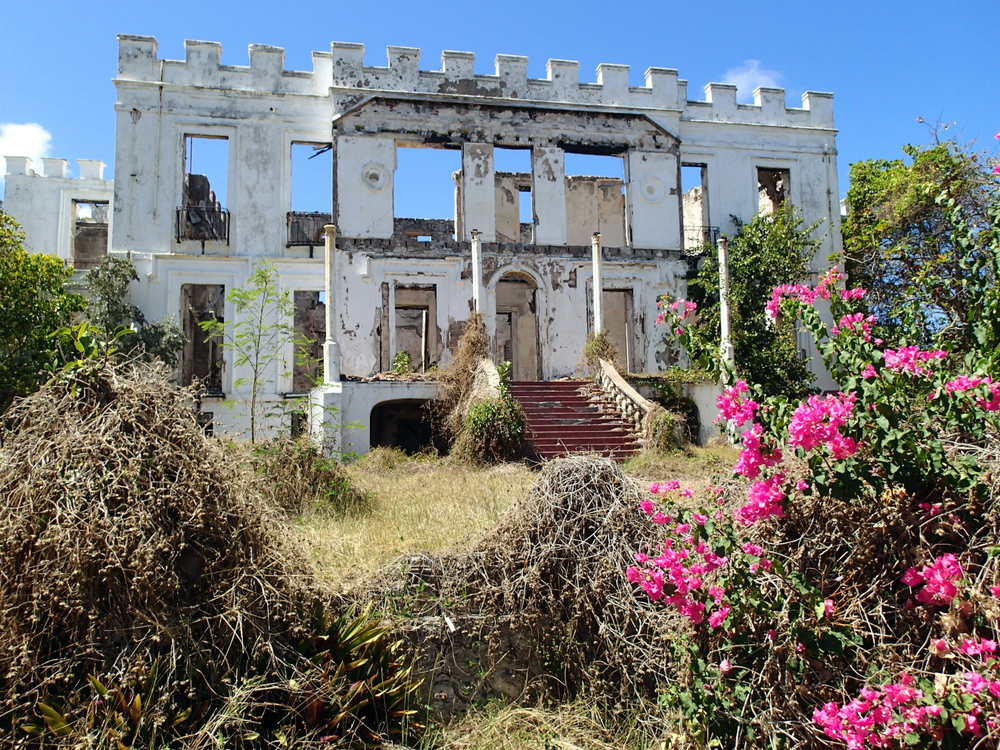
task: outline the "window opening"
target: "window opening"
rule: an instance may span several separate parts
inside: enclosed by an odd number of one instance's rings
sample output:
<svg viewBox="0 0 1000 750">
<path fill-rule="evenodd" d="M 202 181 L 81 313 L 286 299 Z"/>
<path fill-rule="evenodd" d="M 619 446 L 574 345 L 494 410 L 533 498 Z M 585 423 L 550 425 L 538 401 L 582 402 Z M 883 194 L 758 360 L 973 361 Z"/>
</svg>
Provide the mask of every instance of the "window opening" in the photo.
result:
<svg viewBox="0 0 1000 750">
<path fill-rule="evenodd" d="M 424 372 L 436 361 L 437 343 L 436 310 L 436 287 L 397 287 L 395 291 L 395 331 L 396 355 L 403 352 L 408 355 L 411 369 L 417 372 Z"/>
<path fill-rule="evenodd" d="M 199 324 L 210 319 L 224 320 L 225 286 L 220 284 L 186 284 L 181 287 L 180 316 L 186 340 L 181 356 L 181 382 L 182 386 L 199 385 L 207 395 L 222 395 L 222 373 L 224 368 L 223 343 L 220 338 L 209 338 Z"/>
<path fill-rule="evenodd" d="M 770 214 L 784 202 L 788 196 L 789 186 L 789 169 L 775 169 L 758 167 L 757 171 L 758 203 L 758 211 L 763 214 Z"/>
<path fill-rule="evenodd" d="M 397 151 L 397 165 L 393 181 L 394 219 L 394 235 L 399 239 L 415 236 L 429 235 L 436 240 L 455 240 L 456 189 L 456 173 L 461 171 L 462 163 L 461 150 L 399 144 Z"/>
<path fill-rule="evenodd" d="M 72 250 L 74 268 L 84 270 L 98 266 L 108 250 L 109 218 L 109 203 L 105 201 L 79 201 L 73 200 L 73 222 L 74 230 Z"/>
<path fill-rule="evenodd" d="M 312 258 L 312 248 L 324 245 L 324 226 L 332 223 L 331 211 L 332 201 L 332 149 L 330 143 L 291 143 L 291 190 L 290 211 L 287 215 L 287 232 L 286 247 L 299 246 L 308 246 Z"/>
<path fill-rule="evenodd" d="M 325 312 L 325 292 L 296 290 L 292 296 L 295 310 L 293 325 L 297 341 L 293 367 L 292 391 L 296 393 L 304 393 L 315 387 L 322 378 L 323 345 L 326 339 Z"/>
<path fill-rule="evenodd" d="M 496 147 L 494 151 L 496 198 L 496 229 L 498 242 L 534 244 L 534 230 L 531 185 L 531 149 L 513 149 Z"/>
<path fill-rule="evenodd" d="M 681 170 L 683 223 L 684 233 L 684 250 L 689 253 L 699 253 L 707 243 L 714 246 L 718 240 L 718 228 L 710 226 L 707 164 L 682 164 Z"/>
<path fill-rule="evenodd" d="M 204 241 L 229 242 L 229 212 L 226 208 L 228 173 L 228 137 L 185 135 L 181 205 L 178 209 L 177 241 L 192 239 Z"/>
<path fill-rule="evenodd" d="M 620 156 L 565 153 L 567 240 L 568 245 L 590 245 L 594 232 L 600 232 L 602 245 L 606 247 L 621 247 L 626 245 L 624 186 L 624 162 Z"/>
</svg>

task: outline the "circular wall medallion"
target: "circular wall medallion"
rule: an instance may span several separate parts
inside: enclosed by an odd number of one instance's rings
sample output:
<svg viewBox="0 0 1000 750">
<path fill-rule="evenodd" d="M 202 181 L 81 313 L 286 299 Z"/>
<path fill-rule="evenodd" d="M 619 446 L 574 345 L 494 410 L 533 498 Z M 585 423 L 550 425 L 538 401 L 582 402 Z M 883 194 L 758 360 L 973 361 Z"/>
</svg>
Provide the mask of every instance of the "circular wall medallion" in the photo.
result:
<svg viewBox="0 0 1000 750">
<path fill-rule="evenodd" d="M 364 165 L 361 170 L 361 182 L 367 189 L 373 192 L 378 192 L 385 188 L 389 182 L 389 173 L 385 166 L 379 163 L 373 162 L 369 162 Z"/>
<path fill-rule="evenodd" d="M 648 203 L 658 203 L 663 197 L 665 193 L 665 189 L 661 180 L 654 176 L 648 176 L 639 182 L 639 195 L 642 200 Z"/>
</svg>

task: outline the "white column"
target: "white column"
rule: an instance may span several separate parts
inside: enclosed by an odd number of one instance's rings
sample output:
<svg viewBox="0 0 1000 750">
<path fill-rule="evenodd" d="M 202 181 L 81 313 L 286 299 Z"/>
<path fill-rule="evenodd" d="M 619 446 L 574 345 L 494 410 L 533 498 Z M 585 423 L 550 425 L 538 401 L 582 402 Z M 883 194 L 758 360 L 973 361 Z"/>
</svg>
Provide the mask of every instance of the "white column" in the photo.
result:
<svg viewBox="0 0 1000 750">
<path fill-rule="evenodd" d="M 483 233 L 473 228 L 471 232 L 473 295 L 473 310 L 481 315 L 483 314 L 482 303 L 483 291 L 481 238 Z"/>
<path fill-rule="evenodd" d="M 337 339 L 336 332 L 340 317 L 337 313 L 340 301 L 338 280 L 339 276 L 339 268 L 335 243 L 337 230 L 335 225 L 324 225 L 325 241 L 325 280 L 326 302 L 325 310 L 326 326 L 326 338 L 324 344 L 324 384 L 339 383 L 341 374 L 341 355 Z"/>
<path fill-rule="evenodd" d="M 561 148 L 545 146 L 532 148 L 532 200 L 533 218 L 535 225 L 535 245 L 565 245 L 567 241 L 567 233 L 564 152 Z"/>
<path fill-rule="evenodd" d="M 731 341 L 730 320 L 728 250 L 728 239 L 722 236 L 719 241 L 718 250 L 720 297 L 720 310 L 721 332 L 720 350 L 724 361 L 728 362 L 730 366 L 734 366 L 734 351 Z"/>
<path fill-rule="evenodd" d="M 602 271 L 602 258 L 600 238 L 600 233 L 594 233 L 592 239 L 593 296 L 593 332 L 596 337 L 604 329 L 602 299 L 603 290 Z"/>
<path fill-rule="evenodd" d="M 494 148 L 492 144 L 464 143 L 462 149 L 462 194 L 463 228 L 479 227 L 484 241 L 489 242 L 496 242 L 496 222 L 495 215 L 496 193 L 494 177 Z M 456 238 L 464 241 L 465 236 Z"/>
</svg>

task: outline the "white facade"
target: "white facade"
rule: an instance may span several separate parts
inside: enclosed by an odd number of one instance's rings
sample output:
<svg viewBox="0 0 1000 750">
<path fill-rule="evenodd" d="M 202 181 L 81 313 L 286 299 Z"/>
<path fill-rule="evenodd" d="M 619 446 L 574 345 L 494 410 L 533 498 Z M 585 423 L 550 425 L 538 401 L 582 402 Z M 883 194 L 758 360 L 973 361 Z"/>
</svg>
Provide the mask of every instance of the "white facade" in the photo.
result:
<svg viewBox="0 0 1000 750">
<path fill-rule="evenodd" d="M 114 193 L 110 251 L 129 254 L 141 272 L 131 300 L 151 319 L 191 315 L 192 290 L 207 300 L 215 290 L 242 286 L 262 258 L 276 262 L 285 290 L 315 293 L 324 289 L 322 249 L 291 243 L 291 148 L 296 143 L 329 144 L 333 152 L 331 219 L 337 226 L 338 280 L 333 318 L 345 382 L 329 389 L 328 404 L 342 407 L 337 423 L 358 419 L 369 424 L 379 400 L 425 399 L 426 388 L 359 382 L 390 367 L 396 351 L 413 351 L 420 361 L 447 364 L 473 300 L 470 233 L 482 232 L 484 315 L 498 357 L 511 358 L 521 379 L 547 379 L 576 373 L 590 324 L 593 273 L 589 235 L 602 228 L 604 315 L 633 371 L 657 371 L 674 362 L 674 354 L 654 324 L 657 296 L 685 294 L 685 234 L 713 227 L 731 233 L 730 214 L 748 221 L 762 205 L 762 179 L 799 207 L 806 223 L 822 220 L 816 269 L 841 248 L 832 95 L 807 91 L 800 107 L 786 108 L 781 89 L 757 89 L 753 105 L 737 105 L 735 86 L 707 85 L 704 101 L 688 101 L 687 83 L 673 69 L 650 68 L 643 87 L 629 86 L 627 66 L 601 64 L 594 83 L 580 81 L 578 62 L 549 60 L 546 79 L 528 79 L 525 57 L 497 55 L 494 75 L 474 75 L 472 53 L 445 51 L 438 71 L 421 70 L 419 49 L 389 46 L 387 67 L 365 65 L 363 45 L 334 42 L 329 52 L 313 52 L 313 71 L 284 71 L 282 49 L 251 44 L 249 67 L 223 64 L 219 44 L 187 40 L 184 61 L 160 60 L 153 37 L 120 36 Z M 406 145 L 459 150 L 455 221 L 423 225 L 395 215 L 393 193 L 397 149 Z M 13 174 L 7 177 L 7 210 L 24 224 L 31 250 L 66 256 L 66 233 L 35 219 L 52 200 L 31 195 L 37 185 L 99 182 Z M 191 138 L 226 139 L 226 205 L 185 166 Z M 622 161 L 621 181 L 565 175 L 565 153 L 612 155 Z M 700 166 L 703 183 L 698 197 L 703 226 L 690 227 L 679 180 L 683 166 Z M 531 172 L 518 175 L 495 170 L 497 148 L 530 149 Z M 266 398 L 276 401 L 293 390 L 291 344 L 287 366 L 272 372 Z M 533 221 L 523 226 L 516 217 L 517 191 L 530 192 Z M 232 397 L 239 374 L 227 363 L 216 376 L 222 391 Z M 218 428 L 239 431 L 245 423 L 240 414 L 214 410 Z M 343 434 L 336 435 L 362 452 L 374 438 Z M 232 321 L 231 303 L 218 300 L 213 309 Z M 365 395 L 334 395 L 367 388 Z"/>
<path fill-rule="evenodd" d="M 6 156 L 7 170 L 5 178 L 4 210 L 20 223 L 25 234 L 26 249 L 30 252 L 47 254 L 61 258 L 68 264 L 81 265 L 74 251 L 78 223 L 82 224 L 97 217 L 90 216 L 94 206 L 109 206 L 113 196 L 113 181 L 103 179 L 104 162 L 78 159 L 80 178 L 67 177 L 67 160 L 44 157 L 41 175 L 33 170 L 28 157 Z M 87 207 L 87 217 L 77 217 L 81 205 Z M 107 222 L 95 222 L 109 225 L 112 218 L 108 211 Z M 111 231 L 108 226 L 103 233 L 107 235 Z"/>
</svg>

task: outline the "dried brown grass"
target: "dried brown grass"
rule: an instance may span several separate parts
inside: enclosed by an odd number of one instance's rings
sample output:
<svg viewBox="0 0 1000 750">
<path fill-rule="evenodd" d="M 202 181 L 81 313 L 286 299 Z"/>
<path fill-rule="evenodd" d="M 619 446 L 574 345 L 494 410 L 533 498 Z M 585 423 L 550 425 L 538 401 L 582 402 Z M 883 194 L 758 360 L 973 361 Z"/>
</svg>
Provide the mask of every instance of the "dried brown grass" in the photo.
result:
<svg viewBox="0 0 1000 750">
<path fill-rule="evenodd" d="M 409 457 L 397 450 L 377 448 L 346 468 L 345 472 L 353 487 L 367 496 L 366 512 L 335 516 L 327 514 L 305 514 L 292 529 L 309 549 L 317 574 L 327 582 L 347 587 L 403 555 L 416 553 L 439 554 L 456 549 L 495 524 L 502 513 L 524 495 L 537 478 L 524 464 L 503 464 L 490 468 L 477 468 L 426 456 Z"/>
<path fill-rule="evenodd" d="M 459 721 L 446 728 L 437 739 L 434 746 L 442 750 L 620 750 L 627 748 L 634 750 L 660 750 L 662 746 L 661 734 L 634 720 L 643 713 L 656 709 L 638 704 L 633 707 L 634 713 L 625 721 L 609 722 L 607 713 L 601 710 L 598 702 L 582 698 L 569 703 L 554 705 L 520 705 L 497 701 L 473 710 Z"/>
</svg>

